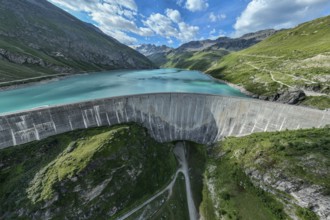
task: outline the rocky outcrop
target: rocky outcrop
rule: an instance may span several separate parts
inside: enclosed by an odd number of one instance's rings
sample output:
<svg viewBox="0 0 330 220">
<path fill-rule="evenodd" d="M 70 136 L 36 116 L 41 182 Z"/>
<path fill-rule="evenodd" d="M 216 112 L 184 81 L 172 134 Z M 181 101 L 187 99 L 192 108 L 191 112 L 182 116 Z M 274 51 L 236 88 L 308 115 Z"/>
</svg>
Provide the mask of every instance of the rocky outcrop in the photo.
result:
<svg viewBox="0 0 330 220">
<path fill-rule="evenodd" d="M 289 91 L 285 91 L 276 95 L 275 96 L 272 101 L 274 101 L 291 104 L 296 104 L 304 100 L 306 96 L 306 94 L 301 90 L 292 90 L 294 91 L 287 90 Z"/>
<path fill-rule="evenodd" d="M 299 206 L 310 209 L 318 215 L 322 220 L 326 220 L 330 218 L 330 197 L 323 194 L 325 189 L 318 185 L 311 185 L 302 179 L 295 178 L 286 176 L 282 170 L 269 169 L 266 173 L 262 173 L 256 169 L 246 169 L 245 172 L 252 180 L 255 184 L 266 190 L 274 193 L 278 190 L 290 195 L 291 197 L 284 198 L 291 201 L 290 202 Z M 277 197 L 281 200 L 281 195 Z"/>
<path fill-rule="evenodd" d="M 239 38 L 241 39 L 250 40 L 252 39 L 257 41 L 261 41 L 273 35 L 278 32 L 278 30 L 270 29 L 265 29 L 267 30 L 263 30 L 255 32 L 245 34 Z"/>
<path fill-rule="evenodd" d="M 4 60 L 13 63 L 21 65 L 34 65 L 39 66 L 44 68 L 48 68 L 58 73 L 68 73 L 73 72 L 73 68 L 66 66 L 61 66 L 50 63 L 47 62 L 40 58 L 25 54 L 8 51 L 4 49 L 0 48 L 0 60 Z"/>
<path fill-rule="evenodd" d="M 166 53 L 172 50 L 174 48 L 171 48 L 165 45 L 157 46 L 153 44 L 142 44 L 142 45 L 134 47 L 133 48 L 142 54 L 148 57 L 149 56 L 155 54 L 162 53 Z"/>
<path fill-rule="evenodd" d="M 263 95 L 252 95 L 253 98 L 256 98 L 262 100 L 273 101 L 282 103 L 293 104 L 297 104 L 304 100 L 306 96 L 306 95 L 303 90 L 284 90 L 286 91 L 281 91 L 277 93 L 274 95 L 269 96 Z"/>
</svg>

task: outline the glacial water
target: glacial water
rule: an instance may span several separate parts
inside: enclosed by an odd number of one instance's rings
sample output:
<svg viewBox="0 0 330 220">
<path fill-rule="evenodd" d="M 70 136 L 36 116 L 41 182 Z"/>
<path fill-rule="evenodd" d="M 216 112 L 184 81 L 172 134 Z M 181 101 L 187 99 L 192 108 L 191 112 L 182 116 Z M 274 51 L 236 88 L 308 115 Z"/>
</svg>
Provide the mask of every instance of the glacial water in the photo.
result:
<svg viewBox="0 0 330 220">
<path fill-rule="evenodd" d="M 194 71 L 175 69 L 156 69 L 154 70 L 140 70 L 118 71 L 111 71 L 85 74 L 72 76 L 47 82 L 36 84 L 11 90 L 0 91 L 0 114 L 19 111 L 48 106 L 72 103 L 102 98 L 119 96 L 137 94 L 151 93 L 170 92 L 202 93 L 213 94 L 219 94 L 227 96 L 232 96 L 247 97 L 238 90 L 227 85 L 219 82 L 200 72 Z"/>
</svg>

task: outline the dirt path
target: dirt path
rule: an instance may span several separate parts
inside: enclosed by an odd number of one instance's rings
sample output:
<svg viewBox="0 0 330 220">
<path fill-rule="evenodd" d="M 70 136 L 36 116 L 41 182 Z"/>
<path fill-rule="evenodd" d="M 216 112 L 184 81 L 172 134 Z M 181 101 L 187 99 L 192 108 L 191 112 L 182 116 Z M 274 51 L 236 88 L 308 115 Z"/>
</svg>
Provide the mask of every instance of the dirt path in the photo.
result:
<svg viewBox="0 0 330 220">
<path fill-rule="evenodd" d="M 248 54 L 250 55 L 246 54 L 239 54 L 239 56 L 254 57 L 260 58 L 275 59 L 283 58 L 285 56 L 277 56 L 279 57 L 275 56 L 270 56 L 260 55 L 256 55 Z"/>
<path fill-rule="evenodd" d="M 185 178 L 186 191 L 188 207 L 189 211 L 189 216 L 190 220 L 197 220 L 198 218 L 198 213 L 193 200 L 191 186 L 190 182 L 188 165 L 185 152 L 185 147 L 183 143 L 182 142 L 178 142 L 175 147 L 174 149 L 174 153 L 179 161 L 181 166 L 180 167 L 176 172 L 174 177 L 172 181 L 162 190 L 141 204 L 117 219 L 118 220 L 123 220 L 127 218 L 147 205 L 167 191 L 169 192 L 168 199 L 169 199 L 172 193 L 174 185 L 177 179 L 179 173 L 183 174 Z"/>
<path fill-rule="evenodd" d="M 285 86 L 289 87 L 290 88 L 296 88 L 292 86 L 291 86 L 280 81 L 275 79 L 273 75 L 272 71 L 265 69 L 261 69 L 258 67 L 248 62 L 245 64 L 248 65 L 255 69 L 257 69 L 259 71 L 265 71 L 269 73 L 271 78 L 273 81 Z M 324 93 L 322 93 L 311 91 L 304 89 L 302 89 L 307 96 L 326 96 L 330 97 L 330 96 Z M 314 83 L 316 82 L 312 81 L 299 77 L 294 76 L 290 74 L 287 74 L 290 76 L 294 78 L 295 78 L 306 81 L 307 82 Z"/>
<path fill-rule="evenodd" d="M 272 71 L 265 69 L 261 69 L 258 67 L 248 62 L 245 64 L 248 65 L 255 69 L 258 69 L 256 70 L 261 71 L 268 72 L 272 80 L 275 82 L 290 88 L 294 88 L 293 87 L 289 85 L 275 79 L 272 73 Z"/>
<path fill-rule="evenodd" d="M 167 197 L 170 197 L 175 183 L 178 175 L 178 174 L 183 171 L 180 169 L 178 169 L 173 179 L 164 189 L 153 196 L 144 202 L 124 215 L 116 219 L 119 220 L 123 220 L 129 217 L 133 214 L 138 211 L 145 206 L 160 196 L 167 191 L 169 191 L 169 196 Z"/>
</svg>

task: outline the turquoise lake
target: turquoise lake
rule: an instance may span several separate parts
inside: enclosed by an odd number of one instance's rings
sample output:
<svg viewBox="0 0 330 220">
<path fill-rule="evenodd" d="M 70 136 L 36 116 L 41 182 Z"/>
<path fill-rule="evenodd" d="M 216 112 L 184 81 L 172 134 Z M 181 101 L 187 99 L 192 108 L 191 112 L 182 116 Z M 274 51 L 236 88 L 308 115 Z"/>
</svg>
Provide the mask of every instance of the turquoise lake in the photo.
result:
<svg viewBox="0 0 330 220">
<path fill-rule="evenodd" d="M 81 75 L 75 75 L 68 77 L 51 81 L 11 90 L 0 91 L 0 114 L 25 110 L 41 107 L 72 103 L 85 101 L 102 98 L 126 95 L 150 93 L 169 92 L 203 93 L 212 94 L 217 94 L 229 96 L 247 97 L 238 90 L 227 85 L 219 82 L 200 72 L 194 71 L 175 69 L 156 69 L 154 70 L 140 70 L 118 71 L 111 71 L 85 74 Z"/>
</svg>

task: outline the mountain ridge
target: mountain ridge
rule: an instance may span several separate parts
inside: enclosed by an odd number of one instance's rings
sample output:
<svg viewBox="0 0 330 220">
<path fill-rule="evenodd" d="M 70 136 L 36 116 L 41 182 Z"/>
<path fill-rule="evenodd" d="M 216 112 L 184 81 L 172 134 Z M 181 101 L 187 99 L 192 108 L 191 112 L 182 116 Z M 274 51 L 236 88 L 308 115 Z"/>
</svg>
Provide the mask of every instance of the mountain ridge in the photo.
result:
<svg viewBox="0 0 330 220">
<path fill-rule="evenodd" d="M 247 34 L 237 38 L 224 37 L 220 37 L 214 40 L 210 39 L 198 41 L 191 41 L 184 44 L 174 49 L 167 52 L 161 52 L 152 54 L 147 56 L 155 65 L 163 67 L 171 67 L 192 69 L 197 70 L 204 71 L 211 67 L 213 62 L 215 62 L 224 56 L 234 51 L 238 51 L 249 47 L 267 38 L 278 31 L 272 29 L 268 29 Z"/>
<path fill-rule="evenodd" d="M 330 15 L 307 22 L 301 24 L 294 28 L 280 31 L 261 42 L 251 47 L 244 50 L 229 54 L 216 62 L 206 72 L 216 78 L 221 79 L 239 85 L 255 95 L 258 98 L 273 101 L 282 101 L 282 97 L 287 101 L 293 96 L 289 93 L 296 93 L 296 100 L 293 104 L 301 104 L 322 109 L 330 108 L 330 68 L 329 64 L 330 58 Z"/>
<path fill-rule="evenodd" d="M 143 45 L 135 46 L 132 48 L 136 50 L 145 56 L 149 56 L 153 54 L 160 53 L 165 53 L 170 51 L 174 49 L 174 48 L 169 47 L 165 45 L 158 46 L 154 44 L 141 44 Z"/>
<path fill-rule="evenodd" d="M 45 0 L 38 1 L 30 0 L 21 1 L 17 0 L 10 1 L 0 0 L 0 18 L 2 21 L 0 25 L 0 72 L 1 76 L 0 81 L 4 82 L 9 81 L 59 73 L 72 73 L 88 71 L 97 71 L 115 69 L 146 69 L 154 67 L 152 63 L 144 56 L 113 38 L 105 34 L 96 27 L 79 20 L 73 16 Z"/>
<path fill-rule="evenodd" d="M 183 44 L 175 50 L 180 51 L 193 51 L 210 50 L 210 48 L 216 46 L 218 50 L 219 49 L 224 49 L 228 50 L 233 51 L 241 50 L 251 46 L 259 42 L 276 33 L 277 31 L 278 30 L 270 29 L 265 29 L 267 30 L 262 30 L 255 32 L 253 32 L 249 33 L 237 38 L 224 37 L 220 37 L 214 40 L 209 39 L 200 41 L 193 41 Z"/>
</svg>

